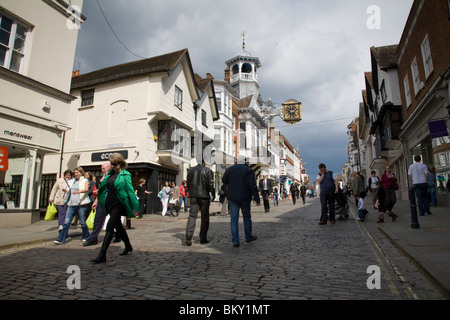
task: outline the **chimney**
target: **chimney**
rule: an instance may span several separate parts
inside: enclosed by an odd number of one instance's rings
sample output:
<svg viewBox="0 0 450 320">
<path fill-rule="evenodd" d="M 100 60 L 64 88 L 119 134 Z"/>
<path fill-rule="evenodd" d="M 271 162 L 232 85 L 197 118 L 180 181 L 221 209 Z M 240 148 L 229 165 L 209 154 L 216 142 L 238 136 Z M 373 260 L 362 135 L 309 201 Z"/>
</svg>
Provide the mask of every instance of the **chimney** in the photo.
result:
<svg viewBox="0 0 450 320">
<path fill-rule="evenodd" d="M 79 76 L 79 70 L 74 71 L 72 73 L 72 77 L 76 77 Z"/>
<path fill-rule="evenodd" d="M 225 70 L 225 78 L 224 80 L 229 83 L 230 83 L 230 69 L 228 66 Z"/>
</svg>

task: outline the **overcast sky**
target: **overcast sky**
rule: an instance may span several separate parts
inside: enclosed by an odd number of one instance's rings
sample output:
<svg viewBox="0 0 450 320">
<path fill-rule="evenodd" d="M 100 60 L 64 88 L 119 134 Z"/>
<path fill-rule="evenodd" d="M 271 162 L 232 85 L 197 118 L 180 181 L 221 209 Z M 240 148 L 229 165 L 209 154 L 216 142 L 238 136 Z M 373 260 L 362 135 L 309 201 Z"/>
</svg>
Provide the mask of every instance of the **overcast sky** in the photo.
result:
<svg viewBox="0 0 450 320">
<path fill-rule="evenodd" d="M 258 72 L 261 95 L 264 100 L 270 99 L 280 104 L 291 98 L 301 101 L 303 121 L 294 126 L 285 124 L 279 119 L 275 123 L 295 148 L 299 148 L 302 158 L 306 163 L 307 172 L 314 182 L 320 162 L 324 162 L 331 171 L 339 172 L 348 159 L 347 151 L 348 141 L 346 133 L 348 124 L 359 115 L 359 106 L 364 88 L 364 72 L 371 71 L 370 56 L 370 47 L 398 44 L 411 8 L 413 0 L 226 0 L 98 0 L 108 21 L 123 45 L 116 38 L 104 18 L 96 0 L 84 0 L 82 11 L 87 18 L 79 32 L 75 66 L 85 73 L 102 68 L 188 48 L 195 72 L 204 77 L 209 72 L 217 79 L 224 80 L 225 61 L 242 52 L 242 32 L 246 30 L 246 50 L 261 60 L 263 66 Z M 371 10 L 373 5 L 380 10 L 379 19 L 376 11 Z"/>
</svg>

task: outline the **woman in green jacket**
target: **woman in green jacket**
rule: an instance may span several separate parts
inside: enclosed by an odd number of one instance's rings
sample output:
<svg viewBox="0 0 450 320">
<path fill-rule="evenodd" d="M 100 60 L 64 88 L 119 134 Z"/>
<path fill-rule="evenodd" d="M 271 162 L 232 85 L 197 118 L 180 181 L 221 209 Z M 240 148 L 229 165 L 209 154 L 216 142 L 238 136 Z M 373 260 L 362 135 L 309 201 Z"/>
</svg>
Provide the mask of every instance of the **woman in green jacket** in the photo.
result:
<svg viewBox="0 0 450 320">
<path fill-rule="evenodd" d="M 94 210 L 99 202 L 110 217 L 106 227 L 106 232 L 100 252 L 96 259 L 90 261 L 94 263 L 101 263 L 106 262 L 106 254 L 113 237 L 115 229 L 118 234 L 121 238 L 125 245 L 125 249 L 121 255 L 125 255 L 133 250 L 126 231 L 123 226 L 121 220 L 121 216 L 125 216 L 129 218 L 135 218 L 140 209 L 139 203 L 134 190 L 131 179 L 131 174 L 126 170 L 127 164 L 123 156 L 119 153 L 115 153 L 110 156 L 109 160 L 112 168 L 103 180 L 99 188 L 97 197 L 92 207 Z"/>
</svg>

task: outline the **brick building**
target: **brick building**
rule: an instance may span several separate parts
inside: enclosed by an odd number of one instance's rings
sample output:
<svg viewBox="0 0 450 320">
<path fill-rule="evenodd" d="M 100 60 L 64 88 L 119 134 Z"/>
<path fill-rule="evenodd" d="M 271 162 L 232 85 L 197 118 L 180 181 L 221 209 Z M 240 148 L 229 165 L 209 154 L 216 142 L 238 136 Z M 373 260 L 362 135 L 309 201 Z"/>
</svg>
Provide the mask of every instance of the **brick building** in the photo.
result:
<svg viewBox="0 0 450 320">
<path fill-rule="evenodd" d="M 424 163 L 431 168 L 435 167 L 438 186 L 445 186 L 450 177 L 450 140 L 448 136 L 450 103 L 450 18 L 450 2 L 446 0 L 415 0 L 402 35 L 397 52 L 398 60 L 398 72 L 404 122 L 400 136 L 404 144 L 405 156 L 408 168 L 413 162 L 413 155 L 421 154 Z M 449 201 L 448 194 L 444 193 L 445 188 L 440 188 L 439 196 L 442 204 Z"/>
</svg>

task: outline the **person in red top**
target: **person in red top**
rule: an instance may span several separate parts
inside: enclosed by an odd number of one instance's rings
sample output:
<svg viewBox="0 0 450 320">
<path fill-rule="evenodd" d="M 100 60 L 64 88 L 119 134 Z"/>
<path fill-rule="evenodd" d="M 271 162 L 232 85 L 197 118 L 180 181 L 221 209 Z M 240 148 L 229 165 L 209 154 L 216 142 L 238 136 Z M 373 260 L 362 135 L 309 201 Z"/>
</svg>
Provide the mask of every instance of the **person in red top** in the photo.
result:
<svg viewBox="0 0 450 320">
<path fill-rule="evenodd" d="M 393 208 L 396 202 L 396 190 L 398 190 L 397 178 L 396 177 L 394 173 L 393 174 L 390 167 L 388 164 L 384 173 L 381 178 L 381 182 L 383 183 L 383 186 L 386 191 L 386 213 L 390 216 L 392 217 L 392 221 L 395 221 L 397 219 L 397 215 L 395 215 L 392 211 Z"/>
<path fill-rule="evenodd" d="M 180 198 L 179 197 L 180 203 L 184 203 L 184 212 L 188 212 L 188 207 L 187 202 L 188 194 L 186 184 L 186 180 L 183 180 L 182 183 L 179 188 Z"/>
</svg>

